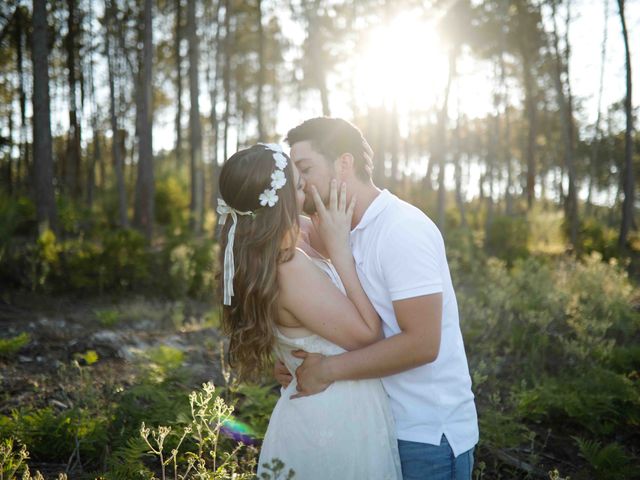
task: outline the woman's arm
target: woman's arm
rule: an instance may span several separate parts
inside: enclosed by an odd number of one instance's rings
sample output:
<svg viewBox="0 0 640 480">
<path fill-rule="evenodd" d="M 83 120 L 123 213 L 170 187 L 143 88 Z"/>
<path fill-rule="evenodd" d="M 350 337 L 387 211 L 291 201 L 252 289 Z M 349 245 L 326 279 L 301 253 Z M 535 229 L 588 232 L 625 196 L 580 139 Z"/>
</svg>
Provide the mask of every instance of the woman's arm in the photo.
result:
<svg viewBox="0 0 640 480">
<path fill-rule="evenodd" d="M 325 207 L 314 185 L 311 189 L 317 213 L 313 218 L 314 230 L 322 240 L 332 262 L 341 279 L 346 291 L 347 295 L 371 329 L 378 332 L 378 338 L 382 338 L 381 320 L 363 289 L 356 271 L 355 263 L 349 241 L 351 225 L 356 199 L 352 198 L 351 203 L 347 209 L 346 183 L 342 183 L 338 199 L 337 184 L 335 178 L 331 184 L 329 208 Z"/>
<path fill-rule="evenodd" d="M 320 270 L 304 252 L 297 250 L 290 261 L 281 264 L 278 268 L 279 300 L 280 307 L 293 316 L 303 326 L 309 330 L 346 349 L 351 350 L 364 347 L 378 340 L 381 335 L 381 327 L 379 318 L 364 318 L 351 300 L 338 289 L 324 272 Z"/>
</svg>

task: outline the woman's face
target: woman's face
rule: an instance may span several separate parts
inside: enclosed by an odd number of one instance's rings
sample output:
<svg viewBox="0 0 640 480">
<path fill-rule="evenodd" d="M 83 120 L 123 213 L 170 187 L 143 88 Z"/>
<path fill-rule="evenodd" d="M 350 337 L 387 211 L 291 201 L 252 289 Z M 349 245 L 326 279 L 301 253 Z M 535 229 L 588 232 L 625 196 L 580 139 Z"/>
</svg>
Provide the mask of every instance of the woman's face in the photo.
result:
<svg viewBox="0 0 640 480">
<path fill-rule="evenodd" d="M 298 213 L 302 213 L 304 203 L 305 199 L 305 192 L 304 194 L 305 186 L 305 180 L 300 174 L 295 164 L 292 164 L 293 171 L 294 175 L 294 181 L 296 197 L 296 201 Z"/>
</svg>

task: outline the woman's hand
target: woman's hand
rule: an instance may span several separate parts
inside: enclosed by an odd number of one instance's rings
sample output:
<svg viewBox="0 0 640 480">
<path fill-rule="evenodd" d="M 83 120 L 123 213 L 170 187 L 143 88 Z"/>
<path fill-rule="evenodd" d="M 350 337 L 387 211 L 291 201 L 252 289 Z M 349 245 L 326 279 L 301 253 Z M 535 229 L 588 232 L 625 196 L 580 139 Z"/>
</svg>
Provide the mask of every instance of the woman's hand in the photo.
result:
<svg viewBox="0 0 640 480">
<path fill-rule="evenodd" d="M 315 186 L 311 185 L 311 192 L 316 208 L 317 213 L 312 216 L 312 221 L 324 244 L 329 254 L 330 258 L 345 254 L 350 254 L 349 237 L 352 219 L 356 202 L 355 195 L 347 208 L 346 193 L 346 183 L 341 184 L 339 199 L 337 189 L 337 182 L 334 178 L 331 182 L 330 197 L 330 203 L 328 209 L 324 204 Z"/>
</svg>

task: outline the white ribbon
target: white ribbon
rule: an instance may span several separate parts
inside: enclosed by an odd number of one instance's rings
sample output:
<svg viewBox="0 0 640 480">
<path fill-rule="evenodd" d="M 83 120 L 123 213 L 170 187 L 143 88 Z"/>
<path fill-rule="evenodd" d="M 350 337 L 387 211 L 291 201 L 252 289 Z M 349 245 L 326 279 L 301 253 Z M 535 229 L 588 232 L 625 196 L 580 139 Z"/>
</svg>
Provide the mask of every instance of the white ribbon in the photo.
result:
<svg viewBox="0 0 640 480">
<path fill-rule="evenodd" d="M 234 294 L 233 287 L 233 280 L 235 272 L 234 257 L 233 249 L 237 219 L 237 215 L 253 215 L 252 211 L 239 211 L 227 205 L 223 199 L 219 198 L 218 201 L 217 212 L 219 215 L 219 224 L 224 225 L 229 214 L 232 218 L 232 224 L 228 233 L 228 241 L 225 250 L 223 270 L 224 268 L 224 305 L 231 306 L 231 298 Z"/>
</svg>

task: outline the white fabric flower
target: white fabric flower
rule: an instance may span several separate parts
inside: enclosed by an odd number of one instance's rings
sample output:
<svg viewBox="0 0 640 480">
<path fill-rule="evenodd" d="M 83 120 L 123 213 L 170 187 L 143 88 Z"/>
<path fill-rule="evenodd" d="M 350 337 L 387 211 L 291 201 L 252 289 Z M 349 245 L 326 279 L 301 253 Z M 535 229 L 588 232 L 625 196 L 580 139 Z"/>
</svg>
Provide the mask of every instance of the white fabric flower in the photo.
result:
<svg viewBox="0 0 640 480">
<path fill-rule="evenodd" d="M 267 206 L 272 207 L 278 202 L 279 198 L 274 189 L 266 189 L 259 197 L 260 204 L 263 206 L 269 205 Z"/>
<path fill-rule="evenodd" d="M 271 182 L 271 187 L 275 190 L 281 189 L 286 183 L 286 179 L 285 174 L 283 170 L 276 170 L 272 173 L 271 177 L 272 181 Z"/>
<path fill-rule="evenodd" d="M 287 160 L 285 156 L 281 153 L 274 153 L 273 157 L 276 163 L 277 168 L 281 170 L 285 168 L 287 164 Z"/>
<path fill-rule="evenodd" d="M 274 152 L 283 152 L 282 148 L 279 144 L 275 143 L 260 143 L 260 145 L 262 145 L 266 147 L 268 149 Z"/>
</svg>

